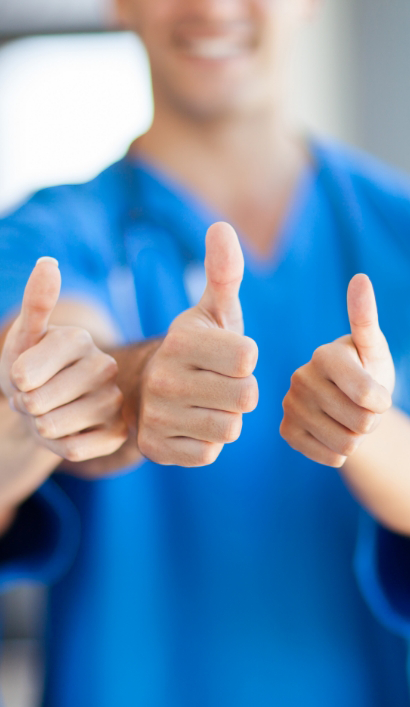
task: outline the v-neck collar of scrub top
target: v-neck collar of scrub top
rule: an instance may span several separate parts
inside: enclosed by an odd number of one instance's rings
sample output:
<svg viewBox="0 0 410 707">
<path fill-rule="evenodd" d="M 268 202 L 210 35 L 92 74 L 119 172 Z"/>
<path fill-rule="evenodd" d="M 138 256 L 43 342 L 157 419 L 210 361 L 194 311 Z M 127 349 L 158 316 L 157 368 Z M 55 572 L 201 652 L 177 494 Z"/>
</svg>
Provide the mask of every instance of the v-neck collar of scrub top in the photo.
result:
<svg viewBox="0 0 410 707">
<path fill-rule="evenodd" d="M 205 232 L 210 225 L 217 221 L 225 220 L 224 215 L 214 210 L 201 199 L 158 165 L 140 156 L 133 157 L 125 156 L 124 163 L 132 170 L 130 198 L 136 203 L 136 193 L 138 193 L 138 205 L 130 209 L 130 216 L 135 221 L 148 221 L 153 225 L 172 233 L 191 258 L 203 262 L 205 255 Z M 275 271 L 285 257 L 292 241 L 292 235 L 296 233 L 298 224 L 303 219 L 321 169 L 322 156 L 315 141 L 309 140 L 310 163 L 302 170 L 287 206 L 280 227 L 269 254 L 265 257 L 258 255 L 238 232 L 247 267 L 256 274 L 269 274 Z"/>
</svg>

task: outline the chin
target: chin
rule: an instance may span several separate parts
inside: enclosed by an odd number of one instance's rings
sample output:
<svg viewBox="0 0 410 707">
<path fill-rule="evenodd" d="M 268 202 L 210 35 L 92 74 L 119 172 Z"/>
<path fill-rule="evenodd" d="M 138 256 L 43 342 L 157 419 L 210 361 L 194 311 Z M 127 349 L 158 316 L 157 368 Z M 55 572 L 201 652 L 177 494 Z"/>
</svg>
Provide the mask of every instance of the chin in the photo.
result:
<svg viewBox="0 0 410 707">
<path fill-rule="evenodd" d="M 202 96 L 197 100 L 193 100 L 192 97 L 186 98 L 180 98 L 178 108 L 191 116 L 201 120 L 221 120 L 229 118 L 239 117 L 250 112 L 250 106 L 240 100 L 234 99 L 227 99 L 225 95 L 221 100 L 216 99 L 214 95 L 208 98 Z"/>
<path fill-rule="evenodd" d="M 186 84 L 174 86 L 172 91 L 168 83 L 168 97 L 179 112 L 201 120 L 211 120 L 238 117 L 248 115 L 258 110 L 262 104 L 266 102 L 265 92 L 255 90 L 255 81 L 252 86 L 246 85 L 235 86 L 230 82 L 208 82 L 206 86 L 204 81 L 198 81 L 192 85 Z"/>
<path fill-rule="evenodd" d="M 199 100 L 195 101 L 191 100 L 179 101 L 179 110 L 183 110 L 187 114 L 194 118 L 205 121 L 213 121 L 236 120 L 258 114 L 265 103 L 261 101 L 253 101 L 248 98 L 238 97 L 234 97 L 230 99 L 225 96 L 220 100 L 216 100 L 214 95 L 207 100 Z"/>
</svg>

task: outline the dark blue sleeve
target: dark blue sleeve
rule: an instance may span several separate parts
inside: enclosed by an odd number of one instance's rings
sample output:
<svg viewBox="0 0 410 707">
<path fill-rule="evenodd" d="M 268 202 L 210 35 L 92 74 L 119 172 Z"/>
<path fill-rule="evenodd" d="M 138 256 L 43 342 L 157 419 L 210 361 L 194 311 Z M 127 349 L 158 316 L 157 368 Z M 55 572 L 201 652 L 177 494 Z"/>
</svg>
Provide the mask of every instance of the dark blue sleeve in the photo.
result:
<svg viewBox="0 0 410 707">
<path fill-rule="evenodd" d="M 375 615 L 386 627 L 405 638 L 410 640 L 410 538 L 394 533 L 381 526 L 367 514 L 363 513 L 361 521 L 355 560 L 355 569 L 357 578 L 364 597 Z"/>
<path fill-rule="evenodd" d="M 10 529 L 0 540 L 0 587 L 4 589 L 15 583 L 26 580 L 49 584 L 55 581 L 67 570 L 74 558 L 79 543 L 80 527 L 78 512 L 72 503 L 54 481 L 49 480 L 20 507 L 16 518 Z"/>
<path fill-rule="evenodd" d="M 410 640 L 410 538 L 391 531 L 382 526 L 371 517 L 363 512 L 360 525 L 355 561 L 356 574 L 363 594 L 373 612 L 383 624 L 396 633 Z M 396 374 L 397 382 L 394 397 L 394 404 L 409 416 L 410 410 L 410 396 L 407 382 L 410 378 L 410 362 L 408 354 L 396 360 Z"/>
</svg>

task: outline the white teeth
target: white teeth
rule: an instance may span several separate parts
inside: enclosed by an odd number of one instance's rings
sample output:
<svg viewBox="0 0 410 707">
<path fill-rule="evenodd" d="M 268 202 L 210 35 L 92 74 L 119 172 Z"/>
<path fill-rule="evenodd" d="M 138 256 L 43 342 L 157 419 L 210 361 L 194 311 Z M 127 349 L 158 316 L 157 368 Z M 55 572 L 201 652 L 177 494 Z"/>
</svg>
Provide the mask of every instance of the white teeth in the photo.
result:
<svg viewBox="0 0 410 707">
<path fill-rule="evenodd" d="M 189 42 L 187 49 L 190 55 L 200 58 L 209 59 L 222 59 L 234 57 L 244 53 L 244 47 L 235 42 L 220 38 L 204 38 Z"/>
</svg>

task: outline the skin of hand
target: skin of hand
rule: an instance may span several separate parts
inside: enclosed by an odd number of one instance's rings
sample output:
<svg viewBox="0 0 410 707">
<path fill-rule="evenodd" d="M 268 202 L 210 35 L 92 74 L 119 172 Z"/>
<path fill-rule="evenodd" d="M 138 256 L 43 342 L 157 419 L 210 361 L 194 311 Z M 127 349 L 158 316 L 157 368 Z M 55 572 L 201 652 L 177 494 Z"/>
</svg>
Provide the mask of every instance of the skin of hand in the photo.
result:
<svg viewBox="0 0 410 707">
<path fill-rule="evenodd" d="M 241 433 L 243 413 L 250 412 L 257 406 L 258 388 L 253 372 L 257 362 L 258 350 L 254 341 L 243 335 L 243 322 L 239 293 L 244 267 L 243 255 L 235 231 L 227 223 L 216 223 L 207 232 L 205 266 L 207 278 L 207 286 L 199 304 L 178 316 L 172 324 L 167 335 L 148 361 L 142 374 L 138 412 L 138 447 L 143 455 L 160 464 L 194 467 L 213 463 L 225 444 L 236 441 Z"/>
<path fill-rule="evenodd" d="M 78 462 L 97 456 L 111 455 L 127 440 L 128 432 L 121 413 L 123 397 L 116 383 L 117 363 L 112 357 L 98 349 L 89 333 L 84 328 L 49 325 L 49 320 L 59 298 L 61 278 L 57 262 L 51 258 L 42 258 L 38 262 L 29 279 L 25 290 L 21 312 L 9 330 L 3 347 L 0 365 L 0 385 L 12 408 L 22 416 L 28 433 L 38 446 L 44 447 L 55 455 L 58 463 L 63 459 Z"/>
<path fill-rule="evenodd" d="M 379 424 L 383 415 L 391 408 L 395 377 L 394 366 L 387 342 L 379 326 L 376 302 L 371 282 L 366 275 L 358 274 L 351 280 L 348 290 L 348 311 L 351 329 L 351 334 L 316 349 L 310 362 L 298 369 L 292 376 L 290 388 L 283 402 L 284 415 L 280 430 L 282 436 L 290 446 L 316 462 L 335 467 L 341 467 L 356 451 Z"/>
</svg>

